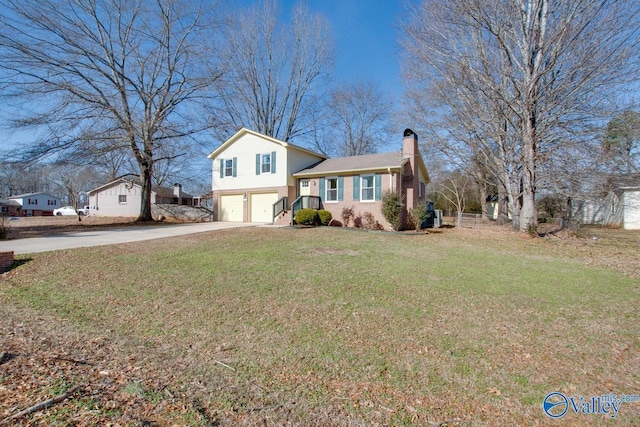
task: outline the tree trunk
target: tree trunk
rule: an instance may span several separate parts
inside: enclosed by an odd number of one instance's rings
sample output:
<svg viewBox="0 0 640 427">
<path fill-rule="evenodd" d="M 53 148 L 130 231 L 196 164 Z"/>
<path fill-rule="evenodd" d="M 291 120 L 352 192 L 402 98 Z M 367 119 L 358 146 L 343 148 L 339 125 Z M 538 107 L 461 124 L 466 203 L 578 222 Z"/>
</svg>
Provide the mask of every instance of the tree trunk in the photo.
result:
<svg viewBox="0 0 640 427">
<path fill-rule="evenodd" d="M 140 164 L 141 171 L 140 175 L 142 190 L 140 212 L 139 216 L 137 219 L 138 222 L 149 221 L 153 221 L 153 218 L 151 208 L 152 177 L 152 170 L 151 166 L 144 164 Z"/>
<path fill-rule="evenodd" d="M 520 218 L 520 231 L 527 232 L 535 231 L 537 224 L 537 212 L 535 204 L 535 161 L 533 160 L 535 156 L 535 148 L 532 141 L 525 143 L 523 165 L 523 176 L 522 180 L 523 184 L 522 193 L 522 206 Z"/>
<path fill-rule="evenodd" d="M 488 215 L 487 204 L 487 188 L 486 184 L 481 184 L 480 187 L 479 194 L 480 192 L 481 208 L 482 218 L 483 220 L 487 220 L 489 219 Z"/>
<path fill-rule="evenodd" d="M 520 198 L 521 194 L 519 180 L 512 180 L 506 171 L 503 176 L 503 184 L 506 188 L 505 189 L 508 201 L 508 205 L 511 209 L 512 221 L 512 226 L 513 230 L 518 231 L 520 230 L 520 225 L 521 205 Z"/>
<path fill-rule="evenodd" d="M 504 185 L 504 184 L 501 180 L 498 184 L 498 210 L 497 225 L 503 225 L 509 223 L 509 198 L 507 190 Z"/>
</svg>

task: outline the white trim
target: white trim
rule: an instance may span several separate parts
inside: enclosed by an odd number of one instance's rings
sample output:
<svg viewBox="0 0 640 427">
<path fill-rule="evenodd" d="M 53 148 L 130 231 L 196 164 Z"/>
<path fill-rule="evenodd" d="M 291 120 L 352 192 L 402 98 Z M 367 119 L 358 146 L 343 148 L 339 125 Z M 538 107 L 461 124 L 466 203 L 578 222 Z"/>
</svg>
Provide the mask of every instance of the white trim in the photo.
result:
<svg viewBox="0 0 640 427">
<path fill-rule="evenodd" d="M 375 202 L 375 174 L 370 175 L 360 175 L 360 202 L 365 203 Z M 365 189 L 364 182 L 365 178 L 371 178 L 371 186 L 365 188 L 371 190 L 371 198 L 364 199 L 364 191 Z"/>
<path fill-rule="evenodd" d="M 326 177 L 325 180 L 325 195 L 324 199 L 325 203 L 338 203 L 339 201 L 339 178 L 340 177 L 337 176 L 333 177 Z M 329 181 L 331 180 L 335 180 L 336 185 L 335 190 L 335 200 L 329 200 L 328 196 L 329 186 Z"/>
</svg>

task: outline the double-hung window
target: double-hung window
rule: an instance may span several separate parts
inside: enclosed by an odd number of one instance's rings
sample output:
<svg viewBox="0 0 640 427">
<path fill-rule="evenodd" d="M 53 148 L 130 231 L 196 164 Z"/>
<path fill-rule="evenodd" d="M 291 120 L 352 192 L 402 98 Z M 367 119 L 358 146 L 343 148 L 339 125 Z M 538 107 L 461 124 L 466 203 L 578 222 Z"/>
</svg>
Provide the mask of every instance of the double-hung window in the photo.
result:
<svg viewBox="0 0 640 427">
<path fill-rule="evenodd" d="M 231 177 L 237 177 L 237 159 L 238 158 L 234 157 L 229 159 L 220 159 L 220 178 Z"/>
<path fill-rule="evenodd" d="M 256 153 L 256 175 L 267 174 L 276 174 L 276 153 L 277 152 L 273 151 L 269 153 Z"/>
<path fill-rule="evenodd" d="M 119 195 L 119 203 L 123 204 L 126 203 L 127 203 L 127 195 Z"/>
<path fill-rule="evenodd" d="M 271 154 L 262 154 L 261 157 L 261 172 L 264 173 L 271 173 Z"/>
<path fill-rule="evenodd" d="M 361 176 L 361 201 L 375 201 L 375 195 L 374 191 L 375 187 L 373 174 L 368 176 Z"/>
<path fill-rule="evenodd" d="M 327 178 L 326 181 L 326 199 L 324 199 L 328 202 L 337 202 L 338 200 L 338 178 Z"/>
<path fill-rule="evenodd" d="M 225 160 L 224 175 L 226 177 L 228 177 L 233 175 L 233 159 L 227 159 Z"/>
</svg>

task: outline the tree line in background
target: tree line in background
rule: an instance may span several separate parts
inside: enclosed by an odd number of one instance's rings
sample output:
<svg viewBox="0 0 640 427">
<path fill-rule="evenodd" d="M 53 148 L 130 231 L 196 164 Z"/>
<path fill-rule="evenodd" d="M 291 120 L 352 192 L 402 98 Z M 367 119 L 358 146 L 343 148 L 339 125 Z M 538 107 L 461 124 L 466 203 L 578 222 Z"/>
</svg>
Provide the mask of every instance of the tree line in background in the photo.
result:
<svg viewBox="0 0 640 427">
<path fill-rule="evenodd" d="M 593 178 L 608 173 L 638 171 L 638 115 L 635 111 L 639 60 L 639 1 L 586 0 L 569 4 L 539 0 L 428 0 L 409 6 L 399 27 L 406 90 L 402 109 L 393 117 L 394 104 L 373 81 L 333 82 L 332 67 L 334 49 L 329 22 L 300 3 L 292 8 L 290 16 L 283 16 L 275 0 L 264 0 L 240 11 L 227 4 L 181 0 L 0 0 L 0 94 L 10 126 L 31 131 L 38 136 L 9 153 L 12 163 L 0 175 L 4 193 L 45 185 L 37 180 L 19 187 L 11 176 L 15 167 L 31 169 L 35 175 L 66 169 L 68 176 L 85 176 L 83 192 L 120 175 L 138 176 L 144 191 L 139 220 L 151 220 L 150 197 L 152 185 L 190 181 L 207 189 L 211 171 L 204 155 L 243 126 L 285 141 L 291 141 L 331 156 L 369 154 L 393 139 L 390 129 L 410 126 L 422 134 L 422 150 L 435 183 L 432 187 L 435 202 L 460 209 L 484 209 L 486 196 L 497 194 L 503 221 L 510 212 L 515 230 L 531 230 L 537 223 L 536 200 L 546 195 L 576 196 L 599 188 Z"/>
</svg>

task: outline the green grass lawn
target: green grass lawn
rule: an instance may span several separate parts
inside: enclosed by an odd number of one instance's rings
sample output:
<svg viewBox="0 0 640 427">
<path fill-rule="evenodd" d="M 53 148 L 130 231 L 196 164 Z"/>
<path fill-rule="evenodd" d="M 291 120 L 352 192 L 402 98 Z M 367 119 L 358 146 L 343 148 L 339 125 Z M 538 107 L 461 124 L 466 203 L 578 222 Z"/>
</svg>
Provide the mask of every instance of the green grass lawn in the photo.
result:
<svg viewBox="0 0 640 427">
<path fill-rule="evenodd" d="M 578 249 L 542 239 L 528 240 L 513 234 L 496 240 L 490 235 L 451 231 L 435 234 L 392 234 L 331 228 L 291 229 L 254 228 L 223 231 L 173 239 L 35 255 L 0 283 L 0 304 L 58 319 L 71 334 L 104 335 L 117 342 L 124 358 L 134 355 L 144 374 L 163 376 L 172 393 L 193 397 L 219 425 L 286 425 L 428 425 L 453 420 L 447 425 L 612 425 L 607 416 L 569 413 L 559 422 L 547 417 L 542 410 L 542 399 L 552 391 L 588 397 L 606 394 L 640 394 L 639 281 L 614 270 L 585 264 Z M 614 421 L 615 425 L 640 425 L 640 403 L 624 403 Z M 206 424 L 196 417 L 188 422 Z"/>
</svg>

